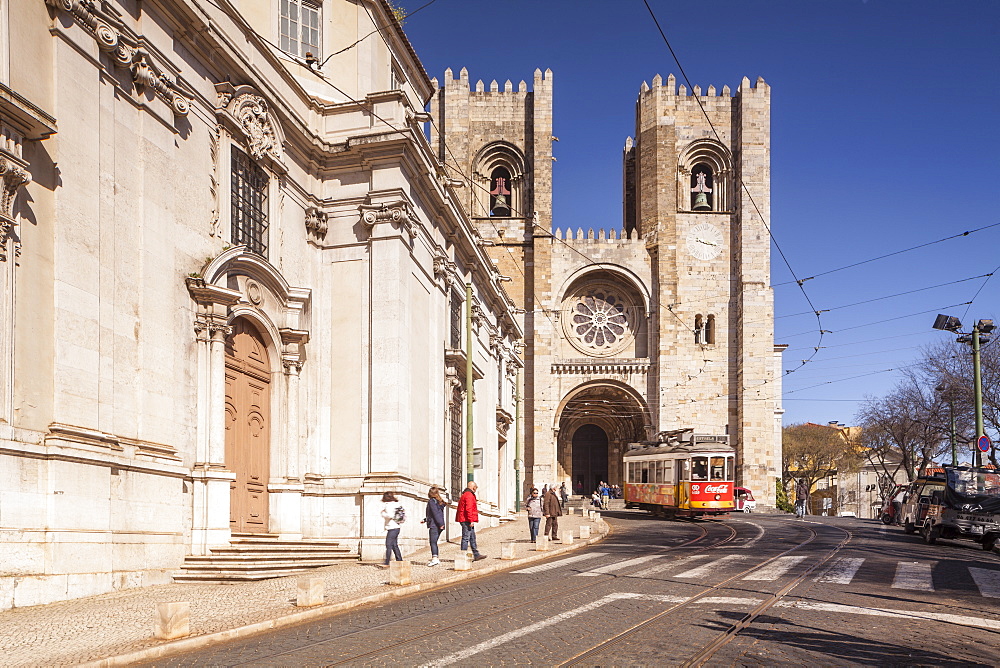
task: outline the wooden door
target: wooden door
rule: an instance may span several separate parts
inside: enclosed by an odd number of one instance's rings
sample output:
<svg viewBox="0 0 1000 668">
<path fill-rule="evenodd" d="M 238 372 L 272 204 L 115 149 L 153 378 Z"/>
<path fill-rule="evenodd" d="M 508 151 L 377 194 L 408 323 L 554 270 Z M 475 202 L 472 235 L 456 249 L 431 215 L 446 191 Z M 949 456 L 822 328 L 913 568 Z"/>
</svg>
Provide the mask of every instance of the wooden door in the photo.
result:
<svg viewBox="0 0 1000 668">
<path fill-rule="evenodd" d="M 226 417 L 225 454 L 227 467 L 237 475 L 231 486 L 231 530 L 235 532 L 268 532 L 268 509 L 267 486 L 269 475 L 269 410 L 270 404 L 269 391 L 270 375 L 266 346 L 258 330 L 247 320 L 238 317 L 233 323 L 233 331 L 226 341 Z"/>
</svg>

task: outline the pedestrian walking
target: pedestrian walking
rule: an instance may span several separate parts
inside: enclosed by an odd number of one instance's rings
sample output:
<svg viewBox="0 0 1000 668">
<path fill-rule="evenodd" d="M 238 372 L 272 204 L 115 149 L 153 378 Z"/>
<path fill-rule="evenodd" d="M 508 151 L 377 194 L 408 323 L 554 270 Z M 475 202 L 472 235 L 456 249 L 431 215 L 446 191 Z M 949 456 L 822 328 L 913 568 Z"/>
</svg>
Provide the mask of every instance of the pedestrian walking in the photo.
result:
<svg viewBox="0 0 1000 668">
<path fill-rule="evenodd" d="M 428 529 L 431 558 L 427 565 L 431 568 L 440 564 L 439 557 L 438 540 L 445 527 L 444 509 L 446 504 L 438 487 L 432 486 L 429 491 L 425 517 L 424 521 Z"/>
<path fill-rule="evenodd" d="M 554 489 L 550 489 L 542 501 L 542 509 L 543 515 L 546 519 L 543 535 L 548 536 L 555 540 L 558 534 L 558 519 L 562 513 L 562 508 L 558 497 Z"/>
<path fill-rule="evenodd" d="M 600 485 L 601 503 L 601 507 L 603 510 L 607 510 L 609 506 L 610 494 L 610 488 L 606 482 L 602 481 Z"/>
<path fill-rule="evenodd" d="M 385 492 L 382 497 L 383 507 L 380 514 L 384 519 L 386 534 L 386 547 L 385 558 L 381 568 L 388 568 L 390 557 L 394 555 L 397 561 L 402 561 L 402 557 L 398 542 L 401 525 L 405 522 L 405 509 L 392 492 Z"/>
<path fill-rule="evenodd" d="M 474 524 L 478 522 L 478 510 L 476 494 L 478 487 L 476 482 L 470 481 L 460 497 L 456 514 L 456 520 L 461 524 L 462 530 L 461 549 L 465 551 L 471 548 L 474 561 L 485 559 L 485 555 L 480 554 L 478 550 Z"/>
<path fill-rule="evenodd" d="M 797 479 L 795 490 L 795 513 L 798 518 L 803 518 L 806 513 L 806 507 L 808 496 L 808 489 L 803 479 Z"/>
<path fill-rule="evenodd" d="M 563 508 L 568 504 L 569 497 L 565 482 L 560 483 L 559 493 Z"/>
<path fill-rule="evenodd" d="M 524 506 L 527 511 L 529 528 L 530 540 L 532 543 L 536 543 L 541 518 L 543 517 L 542 500 L 539 494 L 538 489 L 533 487 L 530 492 L 529 497 L 525 502 Z"/>
</svg>

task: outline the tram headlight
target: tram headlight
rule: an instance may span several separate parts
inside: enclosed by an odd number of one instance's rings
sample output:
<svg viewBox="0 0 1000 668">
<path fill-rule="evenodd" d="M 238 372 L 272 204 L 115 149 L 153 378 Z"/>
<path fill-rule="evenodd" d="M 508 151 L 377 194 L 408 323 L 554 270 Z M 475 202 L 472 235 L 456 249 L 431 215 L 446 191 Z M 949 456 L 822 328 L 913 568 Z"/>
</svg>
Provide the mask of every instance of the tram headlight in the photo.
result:
<svg viewBox="0 0 1000 668">
<path fill-rule="evenodd" d="M 720 494 L 716 494 L 714 498 L 716 499 L 714 500 L 719 500 L 721 499 L 721 495 Z"/>
</svg>

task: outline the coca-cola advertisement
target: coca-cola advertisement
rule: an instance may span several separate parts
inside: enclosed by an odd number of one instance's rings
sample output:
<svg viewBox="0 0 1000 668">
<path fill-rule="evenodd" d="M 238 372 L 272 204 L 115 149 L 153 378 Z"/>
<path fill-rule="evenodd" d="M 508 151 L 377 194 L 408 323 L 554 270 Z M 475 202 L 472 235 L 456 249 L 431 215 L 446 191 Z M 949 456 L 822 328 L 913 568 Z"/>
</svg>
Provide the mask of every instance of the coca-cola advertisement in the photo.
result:
<svg viewBox="0 0 1000 668">
<path fill-rule="evenodd" d="M 701 502 L 717 500 L 725 500 L 733 498 L 733 482 L 692 482 L 690 485 L 690 497 L 692 502 Z"/>
</svg>

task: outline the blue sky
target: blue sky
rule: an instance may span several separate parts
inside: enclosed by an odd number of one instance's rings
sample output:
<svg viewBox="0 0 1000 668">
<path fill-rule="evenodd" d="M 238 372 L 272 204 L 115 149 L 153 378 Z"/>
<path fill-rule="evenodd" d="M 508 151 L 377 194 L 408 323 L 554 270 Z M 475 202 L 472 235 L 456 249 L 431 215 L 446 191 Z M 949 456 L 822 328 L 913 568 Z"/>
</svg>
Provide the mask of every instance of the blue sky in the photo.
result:
<svg viewBox="0 0 1000 668">
<path fill-rule="evenodd" d="M 771 261 L 776 305 L 776 342 L 789 344 L 783 368 L 795 369 L 822 344 L 812 361 L 784 377 L 786 423 L 836 420 L 851 424 L 861 399 L 886 393 L 898 379 L 898 371 L 917 360 L 923 347 L 950 336 L 930 329 L 938 311 L 958 316 L 967 325 L 978 318 L 1000 318 L 1000 278 L 977 278 L 1000 267 L 1000 225 L 842 271 L 818 274 L 1000 222 L 1000 1 L 953 2 L 910 0 L 722 0 L 707 2 L 649 1 L 692 84 L 737 87 L 743 76 L 762 77 L 772 86 L 772 234 L 797 278 L 817 277 L 802 284 L 828 330 L 820 344 L 816 316 L 796 314 L 812 310 L 774 246 Z M 536 67 L 553 69 L 555 154 L 553 219 L 556 227 L 621 227 L 620 149 L 633 130 L 634 104 L 640 84 L 656 75 L 680 74 L 642 1 L 485 0 L 439 0 L 406 21 L 405 28 L 429 75 L 441 78 L 445 68 L 468 67 L 471 80 L 529 81 Z M 424 2 L 405 0 L 402 5 L 411 12 Z"/>
</svg>

